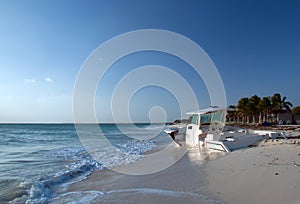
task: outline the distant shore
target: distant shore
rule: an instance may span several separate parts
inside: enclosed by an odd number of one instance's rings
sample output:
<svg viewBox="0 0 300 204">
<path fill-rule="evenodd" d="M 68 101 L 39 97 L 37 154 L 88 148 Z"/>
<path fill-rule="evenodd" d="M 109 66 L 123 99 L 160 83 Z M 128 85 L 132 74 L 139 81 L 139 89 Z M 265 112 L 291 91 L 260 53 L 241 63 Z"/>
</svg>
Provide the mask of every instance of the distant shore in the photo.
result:
<svg viewBox="0 0 300 204">
<path fill-rule="evenodd" d="M 231 123 L 226 123 L 226 126 L 235 126 L 247 129 L 251 129 L 268 130 L 276 130 L 289 131 L 287 130 L 296 131 L 300 131 L 300 125 L 273 125 L 265 126 L 261 124 L 249 124 Z"/>
</svg>

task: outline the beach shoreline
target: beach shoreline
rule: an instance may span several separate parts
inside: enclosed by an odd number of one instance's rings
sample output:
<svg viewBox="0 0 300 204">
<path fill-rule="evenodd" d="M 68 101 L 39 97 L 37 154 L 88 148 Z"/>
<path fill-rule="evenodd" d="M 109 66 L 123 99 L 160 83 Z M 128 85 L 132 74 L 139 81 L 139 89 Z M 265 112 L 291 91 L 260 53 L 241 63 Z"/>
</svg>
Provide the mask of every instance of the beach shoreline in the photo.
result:
<svg viewBox="0 0 300 204">
<path fill-rule="evenodd" d="M 78 183 L 74 183 L 68 187 L 67 192 L 89 192 L 94 191 L 101 192 L 101 196 L 95 197 L 91 203 L 137 203 L 141 202 L 146 203 L 231 203 L 266 203 L 283 203 L 292 204 L 300 202 L 300 196 L 298 192 L 300 188 L 300 139 L 293 140 L 270 140 L 262 142 L 258 147 L 248 148 L 228 153 L 213 153 L 201 152 L 201 157 L 198 149 L 191 150 L 177 162 L 165 170 L 152 174 L 137 176 L 121 174 L 110 170 L 96 170 L 86 179 Z M 182 147 L 174 147 L 174 151 L 178 151 L 175 149 Z"/>
<path fill-rule="evenodd" d="M 210 154 L 202 153 L 202 155 L 199 154 L 199 150 L 191 150 L 173 165 L 163 170 L 156 173 L 138 176 L 121 174 L 110 170 L 98 170 L 81 182 L 72 184 L 67 190 L 68 193 L 73 192 L 86 192 L 95 191 L 103 193 L 104 195 L 97 198 L 91 202 L 112 203 L 197 203 L 210 204 L 223 203 L 220 201 L 216 200 L 211 197 L 207 196 L 202 193 L 204 187 L 207 183 L 206 179 L 203 176 L 203 167 L 207 160 L 213 159 L 218 157 L 220 153 L 214 154 Z M 174 151 L 176 151 L 183 147 L 174 147 Z"/>
</svg>

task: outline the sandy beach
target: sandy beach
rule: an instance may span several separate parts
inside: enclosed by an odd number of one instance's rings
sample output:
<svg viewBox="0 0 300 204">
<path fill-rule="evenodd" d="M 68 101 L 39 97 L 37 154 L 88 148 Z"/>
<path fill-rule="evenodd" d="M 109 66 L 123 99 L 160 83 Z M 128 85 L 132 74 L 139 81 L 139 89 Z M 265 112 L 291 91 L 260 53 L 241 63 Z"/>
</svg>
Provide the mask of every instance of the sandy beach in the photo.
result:
<svg viewBox="0 0 300 204">
<path fill-rule="evenodd" d="M 100 171 L 96 171 L 85 180 L 70 186 L 67 190 L 66 199 L 73 192 L 79 191 L 89 193 L 94 192 L 98 192 L 91 201 L 91 203 L 202 203 L 262 203 L 266 204 L 271 203 L 278 203 L 293 204 L 300 203 L 300 145 L 299 140 L 291 140 L 287 141 L 281 140 L 274 141 L 270 140 L 261 144 L 261 146 L 237 151 L 225 154 L 219 153 L 208 154 L 204 152 L 200 154 L 199 150 L 191 150 L 182 158 L 172 166 L 160 172 L 142 176 L 135 176 L 120 174 L 110 170 Z M 173 151 L 178 151 L 175 147 Z"/>
<path fill-rule="evenodd" d="M 207 195 L 212 195 L 220 199 L 226 203 L 264 203 L 262 204 L 276 203 L 295 204 L 300 203 L 300 196 L 299 192 L 300 186 L 300 144 L 298 140 L 285 142 L 269 141 L 263 146 L 233 152 L 225 156 L 209 162 L 205 166 L 204 171 L 209 184 L 205 188 Z"/>
</svg>

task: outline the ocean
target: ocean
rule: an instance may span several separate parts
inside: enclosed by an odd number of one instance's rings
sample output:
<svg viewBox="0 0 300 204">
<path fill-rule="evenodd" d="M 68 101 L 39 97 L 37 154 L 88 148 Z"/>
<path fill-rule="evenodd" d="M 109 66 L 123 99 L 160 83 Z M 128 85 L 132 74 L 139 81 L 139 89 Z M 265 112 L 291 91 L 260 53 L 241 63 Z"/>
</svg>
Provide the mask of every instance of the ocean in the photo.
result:
<svg viewBox="0 0 300 204">
<path fill-rule="evenodd" d="M 62 191 L 70 185 L 85 179 L 96 170 L 104 170 L 108 167 L 93 159 L 84 148 L 80 141 L 75 128 L 74 124 L 0 124 L 0 203 L 48 203 L 54 200 L 57 202 L 62 196 Z M 103 161 L 111 166 L 129 164 L 143 158 L 144 154 L 156 147 L 158 143 L 167 142 L 165 133 L 161 132 L 154 138 L 140 140 L 128 137 L 124 132 L 133 133 L 140 136 L 155 134 L 159 131 L 162 125 L 136 124 L 140 129 L 145 131 L 137 131 L 130 125 L 122 124 L 122 133 L 116 124 L 104 124 L 99 126 L 107 139 L 115 148 L 99 145 L 103 154 Z M 92 125 L 80 125 L 80 129 L 88 131 Z M 121 154 L 123 151 L 130 154 Z"/>
</svg>

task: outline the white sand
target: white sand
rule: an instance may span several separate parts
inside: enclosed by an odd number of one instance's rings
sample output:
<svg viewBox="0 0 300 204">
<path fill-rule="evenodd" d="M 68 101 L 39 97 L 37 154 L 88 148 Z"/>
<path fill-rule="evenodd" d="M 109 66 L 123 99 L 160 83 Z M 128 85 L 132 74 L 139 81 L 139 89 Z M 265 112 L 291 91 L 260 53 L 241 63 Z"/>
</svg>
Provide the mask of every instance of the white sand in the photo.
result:
<svg viewBox="0 0 300 204">
<path fill-rule="evenodd" d="M 255 203 L 268 204 L 300 204 L 300 145 L 292 144 L 279 144 L 268 142 L 265 146 L 232 152 L 226 156 L 207 163 L 204 169 L 209 183 L 206 189 L 206 193 L 222 200 L 226 203 L 235 204 L 251 204 Z"/>
</svg>

